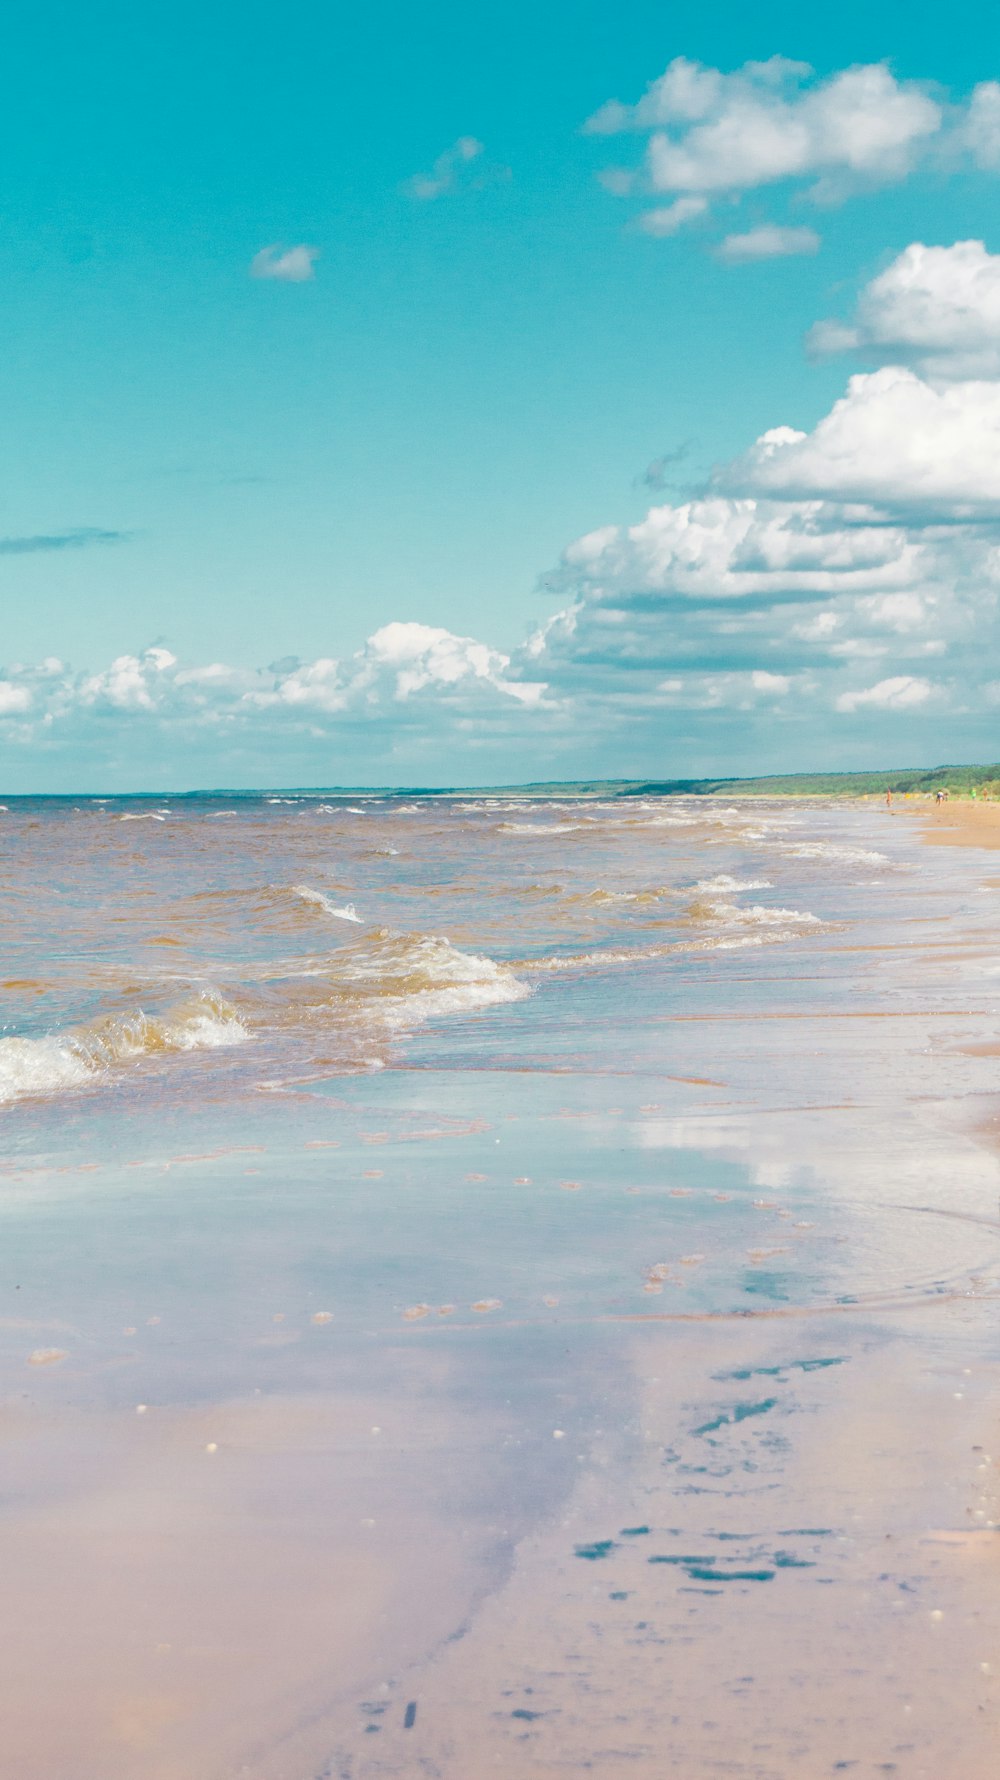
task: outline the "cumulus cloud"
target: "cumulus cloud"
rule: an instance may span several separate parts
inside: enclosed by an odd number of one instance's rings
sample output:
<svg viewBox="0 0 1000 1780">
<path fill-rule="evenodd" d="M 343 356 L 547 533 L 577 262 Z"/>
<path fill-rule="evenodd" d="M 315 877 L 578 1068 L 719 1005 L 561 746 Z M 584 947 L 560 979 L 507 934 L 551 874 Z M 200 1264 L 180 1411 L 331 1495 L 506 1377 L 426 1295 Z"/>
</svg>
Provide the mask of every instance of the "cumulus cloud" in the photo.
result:
<svg viewBox="0 0 1000 1780">
<path fill-rule="evenodd" d="M 1000 82 L 986 81 L 979 84 L 972 92 L 968 106 L 956 132 L 959 143 L 969 153 L 975 165 L 992 172 L 1000 168 Z"/>
<path fill-rule="evenodd" d="M 344 715 L 362 721 L 396 721 L 402 706 L 413 712 L 447 711 L 452 719 L 468 714 L 486 717 L 489 712 L 543 707 L 546 689 L 544 681 L 512 669 L 511 656 L 473 638 L 416 622 L 392 622 L 375 631 L 360 650 L 343 658 L 328 656 L 304 662 L 292 656 L 259 671 L 218 662 L 182 664 L 171 651 L 159 645 L 117 656 L 100 671 L 75 673 L 53 658 L 34 668 L 12 665 L 0 673 L 0 720 L 33 716 L 40 722 L 71 727 L 85 719 L 152 720 L 162 724 L 207 730 L 224 726 L 251 731 L 285 723 L 324 727 L 326 720 Z"/>
<path fill-rule="evenodd" d="M 176 658 L 163 647 L 151 647 L 140 656 L 122 655 L 114 659 L 107 670 L 84 679 L 79 689 L 79 700 L 85 704 L 101 703 L 123 710 L 154 710 L 159 687 L 165 684 L 164 677 L 168 670 L 176 666 Z"/>
<path fill-rule="evenodd" d="M 431 201 L 456 190 L 461 182 L 464 171 L 484 153 L 484 144 L 473 136 L 461 136 L 437 157 L 430 172 L 416 174 L 404 183 L 403 191 L 418 201 Z"/>
<path fill-rule="evenodd" d="M 606 189 L 623 196 L 637 192 L 674 195 L 675 202 L 700 196 L 706 210 L 710 199 L 732 200 L 757 189 L 784 185 L 821 203 L 840 203 L 854 192 L 904 181 L 922 165 L 956 166 L 969 163 L 987 170 L 1000 169 L 1000 83 L 980 82 L 963 101 L 949 105 L 929 82 L 898 79 L 884 63 L 847 67 L 820 79 L 807 64 L 775 55 L 728 73 L 678 56 L 635 104 L 608 101 L 588 121 L 584 129 L 597 136 L 640 134 L 647 138 L 640 167 L 612 169 L 601 176 Z M 776 253 L 814 251 L 801 236 L 799 246 L 727 253 L 732 262 Z M 656 221 L 680 214 L 671 206 L 649 211 L 641 224 L 649 233 L 675 233 Z"/>
<path fill-rule="evenodd" d="M 809 432 L 780 425 L 766 431 L 741 457 L 719 468 L 698 498 L 656 503 L 636 524 L 600 526 L 571 543 L 548 583 L 561 607 L 532 637 L 514 664 L 548 682 L 550 698 L 564 698 L 598 724 L 617 709 L 621 721 L 649 725 L 661 709 L 706 713 L 773 711 L 775 723 L 822 727 L 824 713 L 851 719 L 861 735 L 889 735 L 895 725 L 970 724 L 976 752 L 996 747 L 985 726 L 996 703 L 995 661 L 1000 653 L 1000 380 L 930 381 L 898 363 L 850 378 L 845 393 Z M 899 256 L 905 266 L 921 264 L 920 253 Z"/>
<path fill-rule="evenodd" d="M 241 783 L 273 781 L 276 760 L 301 760 L 309 782 L 398 782 L 399 761 L 430 762 L 428 783 L 458 757 L 451 779 L 476 779 L 471 757 L 499 749 L 505 775 L 517 759 L 523 776 L 733 770 L 743 741 L 777 768 L 788 764 L 791 735 L 814 738 L 814 759 L 826 758 L 832 713 L 863 765 L 876 744 L 913 747 L 913 759 L 993 753 L 1000 650 L 1000 379 L 930 379 L 896 363 L 851 377 L 844 394 L 809 431 L 775 425 L 688 499 L 658 499 L 634 525 L 600 524 L 569 545 L 547 584 L 558 606 L 519 648 L 408 619 L 383 623 L 357 651 L 284 658 L 256 671 L 217 660 L 181 662 L 161 643 L 82 673 L 51 657 L 36 668 L 10 663 L 0 671 L 0 737 L 38 757 L 61 747 L 71 762 L 112 743 L 131 761 L 131 738 L 182 739 L 193 760 L 238 759 Z M 887 270 L 898 275 L 856 313 L 872 340 L 905 331 L 914 348 L 954 341 L 938 313 L 913 321 L 907 293 L 917 287 L 952 319 L 963 305 L 945 297 L 956 263 L 975 292 L 994 275 L 986 250 L 925 262 L 929 251 L 916 244 Z M 991 308 L 981 293 L 973 305 L 978 352 Z M 659 487 L 683 448 L 651 466 L 647 485 Z M 683 757 L 668 762 L 657 749 L 664 736 L 684 737 Z M 966 317 L 955 352 L 968 350 L 971 324 Z M 945 749 L 928 740 L 948 722 Z"/>
<path fill-rule="evenodd" d="M 637 225 L 641 231 L 655 237 L 671 236 L 687 224 L 704 214 L 708 208 L 708 201 L 700 196 L 693 195 L 676 199 L 673 203 L 642 213 L 637 220 Z"/>
<path fill-rule="evenodd" d="M 8 681 L 0 680 L 0 718 L 25 712 L 31 707 L 32 695 L 29 687 L 16 685 Z"/>
<path fill-rule="evenodd" d="M 953 517 L 1000 513 L 1000 384 L 976 380 L 936 388 L 905 367 L 887 366 L 874 372 L 851 377 L 846 393 L 809 434 L 783 425 L 766 431 L 719 479 L 727 488 L 786 498 L 824 497 Z"/>
<path fill-rule="evenodd" d="M 743 233 L 733 233 L 724 238 L 716 251 L 723 261 L 730 264 L 744 264 L 752 261 L 816 253 L 820 245 L 820 236 L 810 227 L 782 227 L 775 225 L 761 225 Z"/>
<path fill-rule="evenodd" d="M 818 355 L 851 350 L 885 362 L 909 364 L 933 380 L 1000 378 L 1000 255 L 990 254 L 980 240 L 965 240 L 946 247 L 932 247 L 919 242 L 911 244 L 859 294 L 852 320 L 848 324 L 828 320 L 817 323 L 808 336 L 809 347 Z"/>
<path fill-rule="evenodd" d="M 925 704 L 935 691 L 933 684 L 927 679 L 904 675 L 885 678 L 871 687 L 842 693 L 835 701 L 835 709 L 842 713 L 850 713 L 865 707 L 872 707 L 882 710 L 905 710 Z"/>
<path fill-rule="evenodd" d="M 300 244 L 290 248 L 274 245 L 263 248 L 253 258 L 250 265 L 250 274 L 253 278 L 298 283 L 312 280 L 315 275 L 315 262 L 320 252 L 319 248 L 304 244 Z"/>
</svg>

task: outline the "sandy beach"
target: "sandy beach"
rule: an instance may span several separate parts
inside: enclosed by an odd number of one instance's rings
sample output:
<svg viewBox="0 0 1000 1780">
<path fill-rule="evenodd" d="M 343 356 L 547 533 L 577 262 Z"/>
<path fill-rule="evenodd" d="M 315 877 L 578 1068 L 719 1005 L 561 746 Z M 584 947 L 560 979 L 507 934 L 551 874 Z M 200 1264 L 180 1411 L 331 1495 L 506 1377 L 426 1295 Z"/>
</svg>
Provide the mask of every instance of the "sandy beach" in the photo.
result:
<svg viewBox="0 0 1000 1780">
<path fill-rule="evenodd" d="M 3 1456 L 4 1780 L 381 1780 L 382 1776 L 531 1780 L 562 1773 L 807 1780 L 853 1768 L 923 1780 L 993 1780 L 997 1722 L 1000 1453 L 995 1317 L 1000 1294 L 1000 1165 L 995 1144 L 995 885 L 974 841 L 995 814 L 951 805 L 903 822 L 880 807 L 671 799 L 615 807 L 261 803 L 228 820 L 165 805 L 162 824 L 119 825 L 120 810 L 50 812 L 30 834 L 40 885 L 10 880 L 23 914 L 7 987 L 22 1033 L 3 1039 Z M 47 883 L 71 885 L 72 944 L 46 948 Z M 970 831 L 974 845 L 927 848 L 929 838 Z M 109 923 L 104 885 L 126 885 Z"/>
<path fill-rule="evenodd" d="M 918 815 L 926 821 L 925 838 L 929 844 L 936 845 L 997 849 L 1000 845 L 1000 804 L 957 797 L 939 805 L 930 800 L 925 802 L 907 801 L 895 806 Z"/>
</svg>

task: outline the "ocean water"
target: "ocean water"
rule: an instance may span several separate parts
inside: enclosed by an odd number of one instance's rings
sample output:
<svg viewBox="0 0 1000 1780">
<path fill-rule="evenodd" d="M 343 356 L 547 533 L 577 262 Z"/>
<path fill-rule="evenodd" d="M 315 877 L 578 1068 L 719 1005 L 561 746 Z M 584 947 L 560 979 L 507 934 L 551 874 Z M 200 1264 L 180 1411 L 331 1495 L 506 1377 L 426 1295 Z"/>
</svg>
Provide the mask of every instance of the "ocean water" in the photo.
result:
<svg viewBox="0 0 1000 1780">
<path fill-rule="evenodd" d="M 5 1780 L 362 1780 L 375 1775 L 759 1775 L 784 1780 L 845 1769 L 977 1778 L 993 1772 L 1000 1648 L 992 1571 L 1000 1525 L 996 1419 L 1000 1176 L 991 1133 L 1000 1042 L 1000 882 L 985 851 L 925 848 L 916 819 L 881 807 L 675 798 L 595 802 L 245 795 L 226 798 L 10 800 L 0 816 L 0 1332 Z"/>
</svg>

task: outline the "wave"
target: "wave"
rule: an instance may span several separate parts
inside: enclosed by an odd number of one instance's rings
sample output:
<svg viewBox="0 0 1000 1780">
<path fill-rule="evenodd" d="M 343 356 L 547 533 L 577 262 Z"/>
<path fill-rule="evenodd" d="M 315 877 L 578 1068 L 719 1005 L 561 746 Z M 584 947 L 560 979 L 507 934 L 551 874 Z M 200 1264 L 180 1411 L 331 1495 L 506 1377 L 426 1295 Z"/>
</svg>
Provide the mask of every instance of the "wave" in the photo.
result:
<svg viewBox="0 0 1000 1780">
<path fill-rule="evenodd" d="M 710 879 L 698 881 L 694 886 L 696 892 L 704 894 L 727 894 L 772 888 L 771 881 L 764 879 L 739 879 L 724 873 Z"/>
<path fill-rule="evenodd" d="M 208 990 L 158 1016 L 139 1011 L 106 1019 L 64 1034 L 30 1038 L 12 1036 L 0 1039 L 0 1103 L 84 1086 L 113 1068 L 159 1054 L 218 1048 L 242 1043 L 251 1036 L 236 1011 L 216 993 Z"/>
<path fill-rule="evenodd" d="M 811 913 L 794 909 L 778 908 L 762 905 L 750 905 L 745 907 L 720 901 L 695 901 L 689 906 L 688 915 L 691 920 L 722 923 L 727 926 L 807 926 L 820 925 L 819 917 Z"/>
<path fill-rule="evenodd" d="M 811 842 L 785 842 L 777 843 L 781 851 L 792 857 L 829 859 L 842 862 L 871 865 L 889 865 L 892 861 L 885 855 L 876 851 L 819 841 Z"/>
<path fill-rule="evenodd" d="M 784 927 L 749 933 L 722 933 L 697 939 L 671 941 L 655 945 L 598 949 L 581 953 L 550 954 L 516 961 L 515 968 L 526 973 L 553 973 L 652 961 L 685 954 L 724 951 L 781 943 L 800 937 L 798 929 Z"/>
<path fill-rule="evenodd" d="M 679 892 L 668 886 L 656 886 L 635 890 L 612 890 L 599 886 L 590 890 L 563 894 L 563 901 L 566 906 L 597 907 L 612 907 L 626 905 L 641 907 L 654 905 L 668 898 L 675 897 Z M 542 887 L 529 886 L 533 890 Z M 552 890 L 547 890 L 547 894 L 553 894 Z"/>
<path fill-rule="evenodd" d="M 340 907 L 335 906 L 324 893 L 307 885 L 293 885 L 293 892 L 303 900 L 321 907 L 327 915 L 353 923 L 362 924 L 362 918 L 357 913 L 353 902 Z"/>
<path fill-rule="evenodd" d="M 462 951 L 442 936 L 377 928 L 328 956 L 280 973 L 268 973 L 269 1016 L 285 1025 L 301 1018 L 395 1030 L 441 1015 L 471 1011 L 491 1005 L 522 1000 L 531 992 L 508 967 L 485 955 Z"/>
<path fill-rule="evenodd" d="M 505 821 L 497 825 L 497 831 L 522 835 L 539 835 L 562 834 L 578 831 L 584 827 L 584 823 L 521 823 Z"/>
</svg>

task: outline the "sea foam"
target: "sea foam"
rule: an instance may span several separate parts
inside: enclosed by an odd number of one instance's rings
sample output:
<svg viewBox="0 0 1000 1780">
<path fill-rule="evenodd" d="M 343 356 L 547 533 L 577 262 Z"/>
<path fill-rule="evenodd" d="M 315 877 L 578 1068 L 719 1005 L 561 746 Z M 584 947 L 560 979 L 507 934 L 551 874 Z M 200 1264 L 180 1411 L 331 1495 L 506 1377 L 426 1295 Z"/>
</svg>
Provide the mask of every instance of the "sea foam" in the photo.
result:
<svg viewBox="0 0 1000 1780">
<path fill-rule="evenodd" d="M 32 1095 L 47 1095 L 84 1086 L 118 1066 L 163 1053 L 213 1049 L 243 1043 L 250 1035 L 234 1009 L 214 992 L 206 991 L 158 1016 L 139 1011 L 108 1018 L 66 1033 L 31 1038 L 12 1036 L 0 1039 L 0 1104 Z"/>
</svg>

